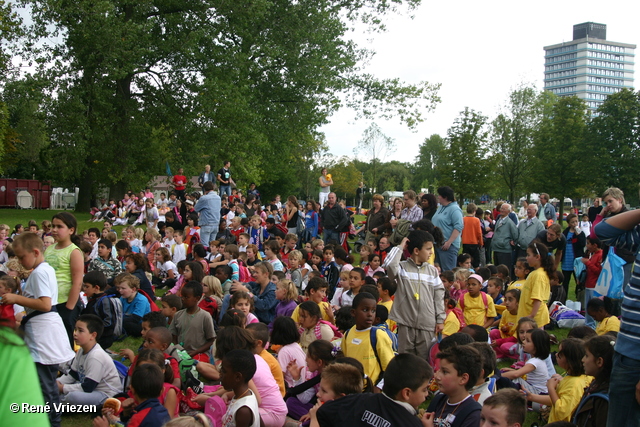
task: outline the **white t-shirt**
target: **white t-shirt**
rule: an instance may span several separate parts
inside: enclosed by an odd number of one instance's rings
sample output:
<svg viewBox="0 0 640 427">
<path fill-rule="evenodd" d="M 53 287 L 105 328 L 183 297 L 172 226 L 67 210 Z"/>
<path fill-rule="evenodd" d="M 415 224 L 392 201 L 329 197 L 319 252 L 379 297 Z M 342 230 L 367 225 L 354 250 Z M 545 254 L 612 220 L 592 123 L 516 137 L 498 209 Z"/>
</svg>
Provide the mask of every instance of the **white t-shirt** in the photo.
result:
<svg viewBox="0 0 640 427">
<path fill-rule="evenodd" d="M 184 242 L 183 244 L 175 244 L 173 247 L 173 252 L 172 259 L 173 263 L 177 264 L 179 262 L 186 259 L 186 250 Z"/>
<path fill-rule="evenodd" d="M 122 391 L 119 375 L 112 358 L 105 352 L 98 343 L 85 355 L 81 347 L 71 365 L 71 370 L 78 372 L 79 380 L 77 380 L 70 375 L 65 375 L 58 380 L 64 384 L 63 392 L 67 394 L 74 391 L 83 391 L 81 384 L 86 377 L 98 383 L 94 391 L 104 392 L 110 397 Z"/>
<path fill-rule="evenodd" d="M 165 263 L 157 262 L 156 265 L 159 271 L 159 277 L 163 279 L 168 277 L 168 273 L 171 269 L 175 275 L 173 276 L 177 275 L 177 268 L 175 264 L 171 261 L 166 261 Z"/>
<path fill-rule="evenodd" d="M 528 373 L 526 381 L 532 386 L 540 393 L 547 393 L 548 391 L 546 384 L 550 376 L 549 376 L 546 362 L 538 358 L 535 357 L 530 359 L 526 362 L 525 366 L 529 364 L 535 367 L 534 371 Z"/>
<path fill-rule="evenodd" d="M 68 337 L 61 318 L 57 312 L 48 312 L 36 316 L 30 319 L 25 326 L 25 343 L 29 349 L 34 362 L 46 365 L 54 365 L 64 363 L 72 359 L 75 355 L 70 346 Z M 46 297 L 50 297 L 52 307 L 58 303 L 58 287 L 54 269 L 47 262 L 42 262 L 31 273 L 22 291 L 24 297 L 35 299 Z M 32 308 L 24 308 L 27 314 L 34 312 Z"/>
</svg>

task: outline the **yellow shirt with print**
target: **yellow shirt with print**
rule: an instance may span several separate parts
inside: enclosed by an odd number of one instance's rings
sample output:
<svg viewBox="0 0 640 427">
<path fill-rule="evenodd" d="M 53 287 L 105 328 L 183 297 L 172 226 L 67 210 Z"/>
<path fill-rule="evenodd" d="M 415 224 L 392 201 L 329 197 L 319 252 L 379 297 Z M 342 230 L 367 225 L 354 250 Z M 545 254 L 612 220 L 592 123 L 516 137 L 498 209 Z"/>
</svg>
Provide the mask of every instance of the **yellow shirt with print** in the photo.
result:
<svg viewBox="0 0 640 427">
<path fill-rule="evenodd" d="M 380 366 L 373 351 L 370 336 L 371 332 L 369 328 L 360 332 L 355 326 L 348 330 L 342 340 L 342 348 L 343 352 L 346 357 L 351 357 L 359 361 L 364 366 L 364 373 L 376 383 L 380 380 Z M 376 331 L 377 347 L 377 352 L 382 366 L 382 370 L 386 370 L 387 365 L 394 356 L 391 339 L 384 330 L 379 329 Z"/>
<path fill-rule="evenodd" d="M 615 316 L 611 316 L 606 318 L 597 325 L 596 330 L 597 335 L 603 335 L 609 332 L 620 332 L 620 320 Z"/>
<path fill-rule="evenodd" d="M 501 334 L 501 338 L 514 337 L 517 329 L 518 317 L 517 313 L 512 315 L 509 311 L 505 310 L 502 314 L 501 321 L 500 319 L 499 327 Z M 508 333 L 504 333 L 502 330 L 504 326 L 507 326 L 509 329 Z"/>
<path fill-rule="evenodd" d="M 474 324 L 482 326 L 484 325 L 487 317 L 493 318 L 497 316 L 493 299 L 488 295 L 486 295 L 486 309 L 483 297 L 480 295 L 474 298 L 468 292 L 464 294 L 464 308 L 463 312 L 465 321 L 468 325 Z"/>
<path fill-rule="evenodd" d="M 522 288 L 522 287 L 526 281 L 526 279 L 520 279 L 522 280 L 517 280 L 510 283 L 507 289 L 508 290 L 517 289 L 521 290 Z"/>
<path fill-rule="evenodd" d="M 331 305 L 327 302 L 320 302 L 322 303 L 318 304 L 320 309 L 321 315 L 323 320 L 328 321 L 330 321 L 330 318 L 327 313 L 327 310 L 331 310 Z M 299 306 L 297 306 L 291 315 L 291 317 L 297 325 L 299 322 Z"/>
</svg>

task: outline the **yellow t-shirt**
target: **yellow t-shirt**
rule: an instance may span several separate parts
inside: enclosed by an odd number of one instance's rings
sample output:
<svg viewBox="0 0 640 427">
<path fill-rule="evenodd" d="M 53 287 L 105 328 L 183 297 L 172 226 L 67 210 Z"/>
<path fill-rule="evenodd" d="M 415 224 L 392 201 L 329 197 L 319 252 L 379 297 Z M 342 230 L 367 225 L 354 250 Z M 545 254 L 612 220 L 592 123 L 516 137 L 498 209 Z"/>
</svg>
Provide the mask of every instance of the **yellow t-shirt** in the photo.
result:
<svg viewBox="0 0 640 427">
<path fill-rule="evenodd" d="M 547 302 L 550 296 L 550 284 L 548 276 L 544 269 L 541 267 L 530 273 L 524 285 L 521 289 L 521 294 L 519 302 L 518 318 L 527 317 L 531 314 L 534 300 L 542 301 L 534 319 L 540 328 L 549 323 L 549 314 L 547 306 Z"/>
<path fill-rule="evenodd" d="M 481 294 L 474 298 L 470 296 L 469 293 L 464 293 L 464 308 L 463 312 L 466 324 L 468 325 L 473 324 L 484 326 L 487 317 L 493 318 L 497 316 L 493 299 L 487 294 L 486 299 L 487 303 L 486 308 Z"/>
<path fill-rule="evenodd" d="M 509 313 L 506 309 L 502 314 L 499 325 L 499 328 L 501 332 L 501 337 L 504 338 L 515 336 L 517 328 L 518 319 L 518 315 Z M 502 330 L 503 326 L 509 326 L 509 332 L 505 334 Z"/>
<path fill-rule="evenodd" d="M 518 289 L 522 290 L 522 287 L 526 281 L 526 279 L 519 279 L 521 280 L 512 281 L 514 282 L 510 283 L 507 289 L 507 290 Z"/>
<path fill-rule="evenodd" d="M 558 384 L 556 391 L 558 395 L 558 400 L 551 407 L 548 422 L 565 421 L 570 422 L 570 418 L 572 413 L 578 406 L 584 393 L 584 390 L 591 382 L 594 378 L 586 375 L 579 376 L 565 376 Z"/>
<path fill-rule="evenodd" d="M 354 358 L 362 363 L 366 375 L 376 383 L 380 380 L 380 367 L 373 351 L 370 338 L 370 329 L 360 331 L 354 326 L 347 332 L 342 340 L 342 349 L 345 356 Z M 376 331 L 377 347 L 377 352 L 382 366 L 382 370 L 386 370 L 387 365 L 394 356 L 391 340 L 385 331 L 379 329 Z"/>
<path fill-rule="evenodd" d="M 392 332 L 396 332 L 397 328 L 397 326 L 396 322 L 388 318 L 386 322 L 389 328 Z M 388 310 L 389 314 L 391 311 L 391 309 L 393 305 L 393 300 L 388 300 L 390 301 L 383 302 L 379 302 L 379 304 L 385 306 Z"/>
<path fill-rule="evenodd" d="M 442 333 L 443 337 L 452 335 L 460 331 L 460 322 L 455 314 L 453 310 L 448 313 L 444 323 L 444 328 Z"/>
<path fill-rule="evenodd" d="M 284 381 L 284 377 L 282 369 L 276 358 L 267 351 L 264 348 L 260 355 L 265 361 L 267 363 L 274 378 L 278 384 L 280 392 L 283 397 L 285 396 L 286 392 Z"/>
<path fill-rule="evenodd" d="M 330 321 L 330 318 L 327 313 L 327 310 L 331 310 L 330 304 L 327 302 L 320 302 L 322 303 L 318 304 L 321 312 L 322 318 L 322 319 L 326 321 Z M 291 317 L 297 325 L 299 321 L 299 306 L 297 306 L 291 315 Z"/>
<path fill-rule="evenodd" d="M 615 316 L 611 316 L 606 318 L 598 324 L 595 331 L 599 335 L 603 335 L 609 332 L 620 332 L 620 320 Z"/>
</svg>

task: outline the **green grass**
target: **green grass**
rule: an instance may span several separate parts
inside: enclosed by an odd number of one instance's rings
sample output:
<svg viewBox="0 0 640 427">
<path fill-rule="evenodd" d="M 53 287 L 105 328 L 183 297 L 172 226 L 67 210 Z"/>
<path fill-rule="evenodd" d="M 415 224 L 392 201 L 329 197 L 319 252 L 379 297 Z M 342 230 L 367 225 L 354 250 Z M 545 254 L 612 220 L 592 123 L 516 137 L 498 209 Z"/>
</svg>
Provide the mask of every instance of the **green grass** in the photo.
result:
<svg viewBox="0 0 640 427">
<path fill-rule="evenodd" d="M 0 209 L 0 223 L 9 225 L 12 231 L 16 224 L 21 224 L 26 228 L 30 220 L 35 220 L 41 229 L 42 221 L 46 220 L 50 221 L 55 214 L 66 211 L 60 210 L 43 210 L 33 209 L 29 210 L 17 209 Z M 81 233 L 86 229 L 92 227 L 96 227 L 102 230 L 103 222 L 90 222 L 91 215 L 88 213 L 80 213 L 67 210 L 66 212 L 72 213 L 76 217 L 78 224 L 78 228 L 77 232 Z M 121 232 L 124 226 L 116 226 L 115 229 L 119 236 L 121 236 Z"/>
</svg>

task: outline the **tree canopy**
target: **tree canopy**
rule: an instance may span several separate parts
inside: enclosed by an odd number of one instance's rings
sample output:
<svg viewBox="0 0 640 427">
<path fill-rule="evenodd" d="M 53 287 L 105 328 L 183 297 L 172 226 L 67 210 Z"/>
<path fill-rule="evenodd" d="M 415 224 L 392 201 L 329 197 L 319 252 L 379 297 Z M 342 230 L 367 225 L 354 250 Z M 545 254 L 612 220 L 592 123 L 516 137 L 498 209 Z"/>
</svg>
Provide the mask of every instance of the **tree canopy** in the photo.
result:
<svg viewBox="0 0 640 427">
<path fill-rule="evenodd" d="M 420 0 L 311 1 L 259 0 L 253 2 L 146 0 L 127 2 L 119 0 L 70 2 L 23 0 L 34 22 L 22 44 L 22 57 L 37 69 L 32 78 L 45 96 L 39 107 L 44 111 L 48 141 L 41 157 L 52 160 L 48 167 L 37 168 L 37 176 L 80 186 L 85 208 L 91 195 L 100 187 L 108 187 L 117 194 L 134 185 L 141 186 L 153 176 L 162 174 L 166 160 L 174 167 L 183 166 L 187 174 L 196 174 L 206 162 L 215 167 L 227 158 L 233 159 L 235 177 L 267 185 L 278 183 L 286 191 L 301 191 L 295 165 L 301 156 L 313 156 L 321 147 L 322 137 L 317 130 L 342 105 L 355 107 L 363 118 L 393 117 L 413 128 L 436 103 L 438 86 L 423 82 L 407 84 L 397 79 L 378 79 L 361 71 L 361 64 L 373 54 L 347 39 L 347 31 L 356 22 L 363 22 L 375 31 L 383 29 L 383 16 L 396 11 L 403 4 L 414 8 Z"/>
</svg>

